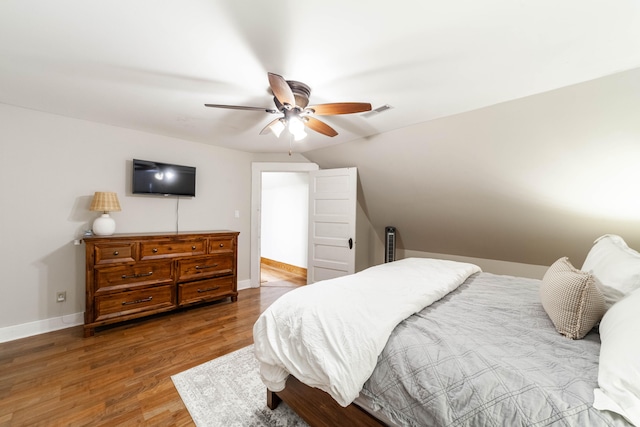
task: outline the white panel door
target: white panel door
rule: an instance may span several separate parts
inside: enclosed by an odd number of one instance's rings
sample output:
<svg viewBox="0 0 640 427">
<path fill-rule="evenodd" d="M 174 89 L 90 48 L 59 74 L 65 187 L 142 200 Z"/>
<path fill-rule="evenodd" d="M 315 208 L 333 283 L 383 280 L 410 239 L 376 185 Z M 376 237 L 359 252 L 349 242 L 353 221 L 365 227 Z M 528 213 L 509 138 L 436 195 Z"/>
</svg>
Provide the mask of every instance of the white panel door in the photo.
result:
<svg viewBox="0 0 640 427">
<path fill-rule="evenodd" d="M 355 247 L 357 188 L 357 168 L 352 168 L 311 171 L 309 181 L 309 244 L 307 274 L 307 280 L 308 284 L 349 274 L 353 274 L 355 270 Z"/>
</svg>

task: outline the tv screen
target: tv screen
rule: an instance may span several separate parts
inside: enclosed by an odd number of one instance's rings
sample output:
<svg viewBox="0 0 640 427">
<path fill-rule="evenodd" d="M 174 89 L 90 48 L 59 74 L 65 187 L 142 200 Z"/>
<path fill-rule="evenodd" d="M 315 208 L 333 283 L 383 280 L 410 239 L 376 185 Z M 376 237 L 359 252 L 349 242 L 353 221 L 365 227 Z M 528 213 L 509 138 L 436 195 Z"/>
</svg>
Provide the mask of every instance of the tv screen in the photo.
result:
<svg viewBox="0 0 640 427">
<path fill-rule="evenodd" d="M 196 168 L 194 167 L 171 164 L 137 159 L 133 159 L 132 188 L 132 194 L 157 194 L 162 195 L 195 196 L 196 180 Z"/>
</svg>

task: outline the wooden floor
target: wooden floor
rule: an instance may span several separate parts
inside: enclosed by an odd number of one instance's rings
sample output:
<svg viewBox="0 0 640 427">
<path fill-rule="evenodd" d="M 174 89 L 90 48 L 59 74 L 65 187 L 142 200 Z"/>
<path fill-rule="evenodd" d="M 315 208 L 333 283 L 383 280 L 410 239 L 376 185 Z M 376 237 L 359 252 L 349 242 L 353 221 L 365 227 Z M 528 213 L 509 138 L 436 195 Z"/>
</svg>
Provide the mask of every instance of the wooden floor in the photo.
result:
<svg viewBox="0 0 640 427">
<path fill-rule="evenodd" d="M 292 272 L 276 268 L 262 262 L 261 267 L 261 286 L 265 287 L 278 286 L 298 286 L 305 285 L 307 281 L 306 275 L 304 276 L 293 273 Z"/>
<path fill-rule="evenodd" d="M 138 425 L 161 426 L 190 426 L 194 425 L 171 380 L 170 376 L 253 343 L 252 327 L 259 315 L 280 296 L 295 288 L 290 285 L 264 287 L 240 291 L 237 303 L 225 301 L 98 330 L 93 337 L 83 338 L 83 328 L 80 326 L 0 344 L 0 426 L 71 426 L 76 425 L 107 426 Z"/>
</svg>

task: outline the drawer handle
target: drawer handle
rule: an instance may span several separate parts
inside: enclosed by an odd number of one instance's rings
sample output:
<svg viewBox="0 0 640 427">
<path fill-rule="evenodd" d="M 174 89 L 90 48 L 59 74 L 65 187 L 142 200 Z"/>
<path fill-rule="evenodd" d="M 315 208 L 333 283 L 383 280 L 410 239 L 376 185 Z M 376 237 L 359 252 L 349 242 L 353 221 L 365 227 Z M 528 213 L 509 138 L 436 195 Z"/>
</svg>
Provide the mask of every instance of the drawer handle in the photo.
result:
<svg viewBox="0 0 640 427">
<path fill-rule="evenodd" d="M 224 247 L 224 245 L 225 244 L 221 243 L 220 242 L 219 247 Z"/>
<path fill-rule="evenodd" d="M 152 251 L 153 253 L 157 253 L 158 251 L 158 249 L 157 248 L 153 248 Z"/>
<path fill-rule="evenodd" d="M 118 256 L 119 254 L 119 252 L 118 251 L 114 251 L 113 254 L 114 256 Z"/>
<path fill-rule="evenodd" d="M 196 250 L 196 246 L 194 244 L 192 247 L 192 250 Z"/>
<path fill-rule="evenodd" d="M 135 304 L 152 301 L 153 296 L 151 296 L 146 298 L 130 301 L 123 301 L 122 304 L 123 306 L 128 305 Z"/>
<path fill-rule="evenodd" d="M 201 269 L 214 268 L 218 266 L 218 264 L 214 264 L 212 265 L 202 265 L 204 266 L 197 265 L 196 264 L 195 269 L 199 270 Z"/>
<path fill-rule="evenodd" d="M 215 286 L 217 287 L 213 287 L 202 289 L 197 289 L 197 292 L 200 293 L 208 292 L 213 291 L 220 289 L 220 286 Z"/>
<path fill-rule="evenodd" d="M 122 275 L 121 278 L 124 279 L 137 278 L 150 276 L 154 273 L 151 271 L 147 273 L 142 273 L 130 275 Z"/>
</svg>

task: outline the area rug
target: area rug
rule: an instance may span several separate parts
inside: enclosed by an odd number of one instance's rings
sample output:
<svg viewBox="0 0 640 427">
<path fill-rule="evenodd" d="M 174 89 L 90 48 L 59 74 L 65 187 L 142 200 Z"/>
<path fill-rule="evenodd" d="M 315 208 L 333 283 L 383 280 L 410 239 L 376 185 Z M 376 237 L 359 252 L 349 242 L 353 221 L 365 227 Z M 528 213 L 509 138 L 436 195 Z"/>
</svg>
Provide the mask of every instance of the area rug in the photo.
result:
<svg viewBox="0 0 640 427">
<path fill-rule="evenodd" d="M 198 427 L 213 426 L 306 426 L 308 425 L 283 402 L 273 411 L 266 406 L 266 388 L 259 377 L 259 365 L 254 355 L 253 344 L 234 352 L 212 360 L 171 377 L 176 388 L 195 423 Z"/>
</svg>

